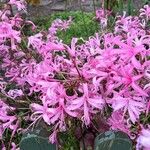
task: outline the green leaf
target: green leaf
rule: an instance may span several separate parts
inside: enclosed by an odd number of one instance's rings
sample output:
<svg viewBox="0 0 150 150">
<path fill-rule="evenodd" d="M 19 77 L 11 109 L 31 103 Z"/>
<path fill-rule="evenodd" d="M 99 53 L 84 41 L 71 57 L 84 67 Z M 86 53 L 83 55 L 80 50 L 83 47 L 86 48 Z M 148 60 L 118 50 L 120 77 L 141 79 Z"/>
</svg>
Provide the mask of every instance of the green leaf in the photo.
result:
<svg viewBox="0 0 150 150">
<path fill-rule="evenodd" d="M 134 7 L 133 0 L 128 0 L 127 8 L 128 10 L 128 15 L 132 15 L 133 13 Z"/>
<path fill-rule="evenodd" d="M 34 129 L 30 130 L 23 135 L 20 143 L 20 150 L 56 150 L 56 144 L 51 144 L 48 139 L 48 137 L 50 133 L 49 131 L 48 133 L 48 129 L 44 122 L 40 121 L 42 122 L 40 122 L 36 125 Z"/>
<path fill-rule="evenodd" d="M 120 13 L 122 13 L 124 8 L 123 2 L 124 4 L 123 0 L 118 0 L 118 5 Z"/>
<path fill-rule="evenodd" d="M 132 150 L 132 143 L 127 134 L 124 133 L 120 131 L 108 131 L 106 132 L 101 134 L 96 137 L 95 142 L 95 149 L 93 150 Z"/>
<path fill-rule="evenodd" d="M 27 135 L 23 137 L 20 143 L 20 150 L 56 150 L 56 145 L 54 144 L 49 143 L 48 140 L 48 139 L 38 136 L 34 134 L 27 134 Z"/>
<path fill-rule="evenodd" d="M 150 0 L 144 0 L 144 5 L 149 4 L 150 2 Z"/>
</svg>

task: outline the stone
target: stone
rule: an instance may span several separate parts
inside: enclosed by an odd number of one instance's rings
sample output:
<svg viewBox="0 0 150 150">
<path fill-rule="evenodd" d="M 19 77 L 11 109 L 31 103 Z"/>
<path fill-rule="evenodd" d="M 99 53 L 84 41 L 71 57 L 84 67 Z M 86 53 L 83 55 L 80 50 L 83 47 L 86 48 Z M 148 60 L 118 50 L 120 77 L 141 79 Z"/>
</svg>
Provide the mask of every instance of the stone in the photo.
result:
<svg viewBox="0 0 150 150">
<path fill-rule="evenodd" d="M 66 3 L 62 1 L 59 2 L 55 4 L 51 7 L 51 10 L 56 11 L 62 11 L 66 10 Z"/>
<path fill-rule="evenodd" d="M 54 11 L 58 11 L 71 10 L 79 10 L 79 0 L 57 0 L 55 4 L 53 5 L 51 9 Z"/>
<path fill-rule="evenodd" d="M 40 4 L 38 5 L 43 6 L 44 6 L 48 5 L 52 3 L 52 0 L 40 0 Z"/>
</svg>

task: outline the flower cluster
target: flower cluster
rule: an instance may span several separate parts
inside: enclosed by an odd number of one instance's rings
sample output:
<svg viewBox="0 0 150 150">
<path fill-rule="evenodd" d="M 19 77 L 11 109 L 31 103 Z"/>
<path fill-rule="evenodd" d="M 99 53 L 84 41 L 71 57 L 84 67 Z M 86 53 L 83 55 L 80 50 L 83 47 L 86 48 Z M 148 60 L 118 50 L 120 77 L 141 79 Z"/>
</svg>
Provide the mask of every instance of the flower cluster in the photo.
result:
<svg viewBox="0 0 150 150">
<path fill-rule="evenodd" d="M 109 15 L 110 17 L 111 11 L 106 10 L 102 8 L 101 8 L 97 10 L 96 11 L 96 18 L 100 23 L 101 27 L 104 28 L 106 27 L 108 23 L 107 24 L 108 19 Z"/>
<path fill-rule="evenodd" d="M 0 130 L 0 140 L 4 139 L 3 138 L 3 135 L 6 130 L 10 130 L 12 132 L 11 137 L 13 137 L 15 133 L 16 133 L 19 126 L 19 120 L 18 122 L 17 118 L 13 112 L 15 109 L 15 108 L 9 106 L 2 101 L 4 100 L 0 100 L 0 123 L 1 121 Z M 5 149 L 5 146 L 2 148 Z"/>
<path fill-rule="evenodd" d="M 150 7 L 147 6 L 140 10 L 141 14 L 138 16 L 118 16 L 113 32 L 102 34 L 97 33 L 80 45 L 77 38 L 73 38 L 70 45 L 64 44 L 62 40 L 58 38 L 56 34 L 58 30 L 66 30 L 71 24 L 71 19 L 63 21 L 58 19 L 54 21 L 47 32 L 33 32 L 34 34 L 26 37 L 23 33 L 23 29 L 26 24 L 32 26 L 28 29 L 36 29 L 32 22 L 23 20 L 18 14 L 12 16 L 10 11 L 5 8 L 1 14 L 0 29 L 0 72 L 0 88 L 2 96 L 6 98 L 0 100 L 0 139 L 4 136 L 6 129 L 12 130 L 12 137 L 20 127 L 21 123 L 21 119 L 27 120 L 33 122 L 30 126 L 37 123 L 37 121 L 42 120 L 49 126 L 53 126 L 53 132 L 49 138 L 51 142 L 56 142 L 57 133 L 67 130 L 69 120 L 75 120 L 79 121 L 88 128 L 100 114 L 110 114 L 102 119 L 107 119 L 111 129 L 125 131 L 134 140 L 138 140 L 137 148 L 142 147 L 150 148 L 148 140 L 150 136 L 149 129 L 144 129 L 145 124 L 141 117 L 147 118 L 149 114 L 150 104 L 149 98 L 150 90 L 150 62 L 149 58 L 150 54 L 150 40 L 148 24 L 149 15 L 148 11 Z M 18 112 L 21 108 L 18 104 L 21 98 L 25 99 L 29 111 L 25 112 L 23 117 L 19 118 Z M 9 4 L 17 5 L 18 10 L 24 9 L 23 2 L 11 0 Z M 103 9 L 96 12 L 98 20 L 102 18 L 107 19 Z M 12 144 L 13 149 L 17 148 L 13 142 Z M 16 105 L 11 106 L 12 102 L 13 100 Z M 10 103 L 6 104 L 8 98 Z M 138 129 L 140 126 L 143 130 Z M 130 129 L 134 128 L 134 132 Z"/>
<path fill-rule="evenodd" d="M 150 146 L 149 140 L 150 138 L 150 129 L 145 129 L 143 128 L 140 135 L 137 140 L 137 145 L 136 149 L 139 150 L 143 148 L 145 150 L 149 150 Z"/>
</svg>

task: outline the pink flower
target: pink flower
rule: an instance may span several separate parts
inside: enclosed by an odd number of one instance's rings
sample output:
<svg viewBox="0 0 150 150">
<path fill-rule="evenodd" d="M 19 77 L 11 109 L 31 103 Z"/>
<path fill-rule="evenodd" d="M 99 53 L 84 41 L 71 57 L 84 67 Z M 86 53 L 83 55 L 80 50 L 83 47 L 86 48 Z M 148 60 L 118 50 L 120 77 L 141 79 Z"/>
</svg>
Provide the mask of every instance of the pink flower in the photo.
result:
<svg viewBox="0 0 150 150">
<path fill-rule="evenodd" d="M 12 40 L 10 41 L 11 43 L 11 47 L 12 49 L 16 49 L 16 43 L 20 43 L 21 41 L 20 35 L 20 31 L 14 30 L 11 24 L 10 24 L 6 22 L 0 22 L 0 40 L 4 41 L 4 40 L 8 39 Z"/>
<path fill-rule="evenodd" d="M 31 116 L 31 120 L 35 121 L 34 122 L 35 124 L 37 120 L 41 118 L 43 118 L 43 119 L 49 126 L 51 123 L 51 119 L 50 121 L 51 118 L 56 112 L 54 108 L 48 108 L 48 106 L 46 102 L 43 102 L 43 105 L 41 105 L 34 103 L 31 104 L 31 109 L 33 112 L 33 114 Z"/>
<path fill-rule="evenodd" d="M 91 106 L 93 109 L 96 108 L 101 110 L 102 109 L 104 104 L 105 104 L 104 100 L 100 97 L 96 96 L 98 97 L 91 96 L 89 91 L 88 86 L 85 82 L 83 85 L 83 96 L 79 98 L 78 98 L 72 102 L 72 105 L 68 108 L 71 110 L 82 109 L 83 107 L 83 120 L 86 125 L 89 125 L 90 123 L 90 116 Z"/>
<path fill-rule="evenodd" d="M 14 5 L 17 7 L 18 11 L 24 10 L 25 12 L 26 10 L 26 5 L 25 7 L 26 3 L 24 0 L 9 0 L 9 4 Z"/>
<path fill-rule="evenodd" d="M 124 42 L 120 41 L 114 41 L 114 43 L 118 45 L 119 47 L 120 45 L 120 52 L 118 50 L 118 53 L 122 53 L 120 55 L 120 56 L 124 61 L 128 63 L 129 62 L 131 62 L 134 67 L 138 69 L 140 69 L 142 67 L 140 63 L 137 59 L 136 57 L 138 54 L 142 54 L 145 49 L 143 45 L 137 45 L 133 46 L 132 43 L 125 44 Z"/>
<path fill-rule="evenodd" d="M 4 144 L 2 144 L 2 150 L 6 150 L 6 148 Z"/>
<path fill-rule="evenodd" d="M 112 130 L 119 130 L 124 132 L 128 134 L 129 136 L 130 134 L 130 130 L 128 126 L 127 127 L 127 123 L 123 117 L 123 115 L 124 115 L 122 111 L 114 111 L 111 116 L 108 120 L 109 125 L 111 126 Z"/>
<path fill-rule="evenodd" d="M 52 144 L 56 142 L 57 140 L 57 133 L 55 129 L 54 132 L 49 136 L 49 140 Z"/>
<path fill-rule="evenodd" d="M 102 9 L 104 8 L 99 8 L 101 9 L 96 10 L 96 19 L 100 20 L 104 18 L 105 18 L 111 14 L 111 12 L 107 10 Z"/>
<path fill-rule="evenodd" d="M 72 18 L 70 17 L 69 16 L 69 20 L 64 20 L 58 19 L 54 20 L 51 26 L 51 28 L 56 28 L 58 30 L 64 30 L 68 29 L 72 22 Z"/>
<path fill-rule="evenodd" d="M 112 103 L 112 106 L 114 110 L 114 111 L 123 110 L 125 115 L 126 112 L 128 112 L 130 119 L 134 124 L 139 118 L 139 116 L 140 114 L 145 111 L 145 105 L 142 99 L 142 98 L 134 96 L 133 97 L 129 96 L 130 97 L 123 97 L 118 95 L 117 94 L 115 98 L 114 96 Z"/>
<path fill-rule="evenodd" d="M 0 138 L 1 138 L 6 129 L 10 129 L 12 131 L 12 135 L 13 137 L 16 132 L 18 126 L 18 122 L 16 116 L 14 115 L 9 115 L 9 113 L 14 111 L 16 109 L 12 107 L 11 107 L 6 104 L 1 100 L 0 101 L 0 123 L 1 121 L 0 128 Z"/>
<path fill-rule="evenodd" d="M 73 38 L 71 42 L 71 47 L 69 47 L 66 45 L 65 45 L 67 48 L 67 50 L 71 57 L 75 57 L 76 50 L 76 46 L 75 46 L 78 40 L 77 38 Z"/>
<path fill-rule="evenodd" d="M 42 37 L 44 36 L 40 33 L 37 34 L 33 36 L 30 36 L 28 39 L 28 47 L 33 46 L 33 48 L 40 49 L 40 48 L 43 44 Z"/>
<path fill-rule="evenodd" d="M 52 116 L 51 121 L 52 124 L 56 123 L 58 121 L 60 129 L 63 130 L 66 128 L 65 125 L 65 114 L 67 114 L 71 116 L 72 117 L 76 117 L 77 115 L 77 113 L 72 111 L 72 110 L 69 109 L 69 107 L 65 106 L 64 101 L 64 99 L 59 99 L 59 106 L 55 108 L 55 114 Z"/>
<path fill-rule="evenodd" d="M 108 16 L 112 13 L 111 12 L 107 10 L 105 10 L 101 8 L 102 9 L 96 10 L 96 19 L 99 20 L 102 27 L 103 28 L 105 28 L 107 25 Z"/>
<path fill-rule="evenodd" d="M 19 149 L 13 141 L 11 144 L 12 147 L 11 150 L 20 150 L 20 147 Z"/>
<path fill-rule="evenodd" d="M 46 123 L 50 125 L 51 124 L 55 124 L 53 123 L 59 122 L 59 125 L 61 129 L 64 127 L 65 121 L 65 114 L 67 114 L 73 117 L 76 117 L 77 116 L 76 112 L 70 111 L 69 106 L 65 105 L 64 98 L 65 95 L 63 95 L 63 90 L 61 93 L 61 86 L 60 88 L 60 97 L 58 97 L 58 105 L 59 106 L 55 107 L 54 106 L 49 99 L 46 101 L 43 99 L 43 106 L 38 104 L 33 103 L 32 105 L 31 103 L 31 109 L 32 109 L 34 113 L 32 114 L 31 119 L 35 121 L 34 122 L 41 118 L 43 118 L 43 119 Z M 51 107 L 49 106 L 52 105 Z"/>
<path fill-rule="evenodd" d="M 148 96 L 148 95 L 138 84 L 138 80 L 139 80 L 143 77 L 142 73 L 141 75 L 133 75 L 133 67 L 129 65 L 127 67 L 126 65 L 123 69 L 122 65 L 120 71 L 122 77 L 121 78 L 117 77 L 119 78 L 114 78 L 117 80 L 121 82 L 122 82 L 125 87 L 126 88 L 130 86 L 137 92 L 142 96 Z"/>
<path fill-rule="evenodd" d="M 150 17 L 150 6 L 149 5 L 145 5 L 144 8 L 140 9 L 140 17 L 141 17 L 145 16 L 147 20 L 147 22 Z"/>
<path fill-rule="evenodd" d="M 14 99 L 18 97 L 23 95 L 23 93 L 21 89 L 20 90 L 16 89 L 12 89 L 14 90 L 9 90 L 7 94 L 8 94 L 8 96 Z"/>
<path fill-rule="evenodd" d="M 11 81 L 17 81 L 18 78 L 20 74 L 20 69 L 15 67 L 13 69 L 13 66 L 10 70 L 5 73 L 5 75 L 7 78 L 11 78 Z"/>
<path fill-rule="evenodd" d="M 71 26 L 72 22 L 72 18 L 70 17 L 69 16 L 69 20 L 65 20 L 57 19 L 53 21 L 53 24 L 52 22 L 50 29 L 49 27 L 49 32 L 48 36 L 47 36 L 50 41 L 58 41 L 58 37 L 56 35 L 59 30 L 64 31 L 65 31 Z"/>
<path fill-rule="evenodd" d="M 48 42 L 47 41 L 46 46 L 45 44 L 42 48 L 41 46 L 41 53 L 45 54 L 44 53 L 43 47 L 45 50 L 45 52 L 50 52 L 56 50 L 61 51 L 65 49 L 63 45 L 63 44 L 60 43 Z"/>
<path fill-rule="evenodd" d="M 137 140 L 137 150 L 139 150 L 142 146 L 144 149 L 142 150 L 149 150 L 150 148 L 150 141 L 149 143 L 150 135 L 150 130 L 148 129 L 142 129 L 141 133 Z"/>
</svg>

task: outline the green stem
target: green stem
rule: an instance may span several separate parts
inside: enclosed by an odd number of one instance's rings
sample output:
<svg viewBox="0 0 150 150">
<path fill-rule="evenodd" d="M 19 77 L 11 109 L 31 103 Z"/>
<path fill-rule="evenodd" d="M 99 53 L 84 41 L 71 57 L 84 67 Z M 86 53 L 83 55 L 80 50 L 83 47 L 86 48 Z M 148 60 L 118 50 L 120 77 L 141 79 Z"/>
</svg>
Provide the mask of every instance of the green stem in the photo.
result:
<svg viewBox="0 0 150 150">
<path fill-rule="evenodd" d="M 95 0 L 93 0 L 93 2 L 94 14 L 96 11 L 96 7 Z"/>
<path fill-rule="evenodd" d="M 127 3 L 128 7 L 127 5 L 128 9 L 128 15 L 132 15 L 133 11 L 133 0 L 128 0 L 128 5 Z"/>
<path fill-rule="evenodd" d="M 82 1 L 80 0 L 80 8 L 82 16 L 85 29 L 87 35 L 88 35 L 88 31 L 85 19 L 83 7 L 82 9 Z"/>
<path fill-rule="evenodd" d="M 118 4 L 119 2 L 118 6 L 119 5 L 120 14 L 121 13 L 123 12 L 123 0 L 119 0 Z"/>
</svg>

